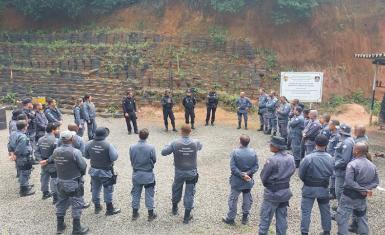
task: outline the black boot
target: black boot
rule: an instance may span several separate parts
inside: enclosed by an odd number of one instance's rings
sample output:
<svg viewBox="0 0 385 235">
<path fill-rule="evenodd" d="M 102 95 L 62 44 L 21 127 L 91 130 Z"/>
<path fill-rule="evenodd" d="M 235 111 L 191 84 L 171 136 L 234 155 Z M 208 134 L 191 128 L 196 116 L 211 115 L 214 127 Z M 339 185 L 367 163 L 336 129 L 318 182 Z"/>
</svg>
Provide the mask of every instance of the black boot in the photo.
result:
<svg viewBox="0 0 385 235">
<path fill-rule="evenodd" d="M 117 214 L 121 212 L 121 209 L 117 208 L 114 208 L 112 203 L 106 203 L 106 211 L 105 215 L 108 216 Z"/>
<path fill-rule="evenodd" d="M 249 220 L 248 215 L 249 214 L 243 214 L 242 219 L 242 224 L 245 225 L 247 224 Z"/>
<path fill-rule="evenodd" d="M 133 209 L 132 220 L 133 221 L 137 220 L 139 217 L 138 209 Z"/>
<path fill-rule="evenodd" d="M 95 214 L 99 214 L 100 212 L 101 210 L 102 212 L 102 206 L 99 204 L 94 204 L 95 209 L 94 207 L 95 213 Z"/>
<path fill-rule="evenodd" d="M 27 186 L 21 186 L 20 189 L 20 197 L 30 196 L 31 195 L 35 194 L 35 191 L 30 188 Z"/>
<path fill-rule="evenodd" d="M 178 215 L 178 204 L 177 203 L 173 203 L 172 208 L 172 214 L 174 215 Z"/>
<path fill-rule="evenodd" d="M 178 132 L 176 128 L 174 127 L 173 126 L 173 131 L 176 132 Z"/>
<path fill-rule="evenodd" d="M 271 135 L 272 130 L 271 129 L 266 132 L 264 133 L 267 135 Z"/>
<path fill-rule="evenodd" d="M 193 123 L 191 123 L 191 129 L 193 129 L 194 131 L 195 128 Z"/>
<path fill-rule="evenodd" d="M 165 126 L 165 131 L 168 132 L 168 126 Z"/>
<path fill-rule="evenodd" d="M 237 129 L 241 129 L 241 121 L 238 121 L 238 125 Z"/>
<path fill-rule="evenodd" d="M 245 130 L 248 130 L 247 123 L 246 121 L 245 124 Z"/>
<path fill-rule="evenodd" d="M 64 222 L 64 217 L 58 216 L 57 219 L 57 234 L 63 234 L 66 228 L 66 224 Z"/>
<path fill-rule="evenodd" d="M 229 225 L 233 225 L 231 226 L 235 225 L 235 223 L 234 219 L 231 220 L 226 217 L 222 217 L 222 222 L 223 222 Z"/>
<path fill-rule="evenodd" d="M 53 202 L 51 203 L 54 205 L 57 203 L 58 199 L 58 197 L 56 193 L 52 193 Z"/>
<path fill-rule="evenodd" d="M 48 191 L 44 191 L 43 194 L 42 199 L 44 200 L 49 198 L 53 195 Z"/>
<path fill-rule="evenodd" d="M 208 126 L 209 125 L 208 121 L 206 121 L 205 126 Z"/>
<path fill-rule="evenodd" d="M 191 210 L 189 209 L 185 209 L 184 219 L 183 222 L 184 224 L 188 224 L 193 217 L 191 214 Z"/>
<path fill-rule="evenodd" d="M 211 122 L 211 126 L 214 126 L 214 122 Z"/>
<path fill-rule="evenodd" d="M 260 128 L 256 131 L 263 131 L 264 129 L 264 125 L 260 125 Z"/>
<path fill-rule="evenodd" d="M 153 211 L 155 210 L 148 210 L 148 221 L 150 222 L 157 218 L 157 214 Z"/>
<path fill-rule="evenodd" d="M 80 219 L 73 219 L 73 229 L 72 234 L 75 235 L 79 235 L 86 234 L 89 230 L 89 228 L 87 227 L 83 227 L 80 222 Z"/>
</svg>

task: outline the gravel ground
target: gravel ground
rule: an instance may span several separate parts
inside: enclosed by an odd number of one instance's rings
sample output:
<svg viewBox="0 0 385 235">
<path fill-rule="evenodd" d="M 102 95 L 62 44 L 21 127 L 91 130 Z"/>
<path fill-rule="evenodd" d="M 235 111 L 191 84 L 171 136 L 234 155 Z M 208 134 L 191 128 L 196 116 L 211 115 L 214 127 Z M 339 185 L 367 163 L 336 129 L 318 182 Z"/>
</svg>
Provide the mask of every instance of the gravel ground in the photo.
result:
<svg viewBox="0 0 385 235">
<path fill-rule="evenodd" d="M 97 118 L 98 126 L 106 126 L 110 128 L 111 134 L 108 139 L 117 147 L 120 157 L 116 165 L 119 176 L 114 195 L 115 205 L 122 209 L 122 214 L 106 218 L 103 213 L 94 216 L 92 207 L 83 211 L 82 222 L 90 227 L 90 234 L 236 234 L 257 234 L 259 219 L 259 210 L 262 198 L 263 187 L 258 176 L 252 192 L 254 199 L 249 226 L 241 226 L 239 220 L 235 227 L 224 225 L 221 221 L 221 217 L 227 213 L 227 199 L 229 191 L 228 179 L 230 174 L 229 165 L 229 154 L 233 148 L 237 146 L 237 138 L 242 132 L 250 135 L 252 140 L 251 146 L 256 149 L 260 163 L 259 174 L 266 158 L 270 155 L 267 143 L 268 137 L 257 132 L 254 128 L 248 131 L 235 129 L 233 125 L 225 124 L 212 127 L 205 127 L 201 124 L 197 124 L 197 130 L 193 132 L 193 137 L 198 139 L 205 145 L 199 155 L 198 165 L 200 176 L 197 189 L 193 221 L 188 225 L 182 224 L 182 215 L 176 216 L 171 216 L 171 188 L 173 177 L 173 158 L 160 156 L 160 151 L 163 146 L 178 136 L 178 134 L 164 132 L 159 116 L 155 114 L 151 120 L 139 121 L 140 127 L 146 127 L 150 129 L 149 142 L 155 145 L 158 153 L 158 161 L 155 168 L 157 184 L 156 189 L 156 208 L 159 218 L 151 223 L 147 222 L 147 212 L 143 204 L 140 211 L 141 215 L 140 219 L 135 222 L 131 221 L 130 193 L 132 172 L 129 161 L 128 150 L 129 146 L 137 141 L 137 136 L 133 135 L 128 137 L 123 119 L 107 119 Z M 18 184 L 15 175 L 14 163 L 8 160 L 6 146 L 8 134 L 6 130 L 1 130 L 0 135 L 0 140 L 3 145 L 1 149 L 0 169 L 3 173 L 0 177 L 0 234 L 54 234 L 56 230 L 55 211 L 50 200 L 42 200 L 40 190 L 33 196 L 22 198 L 18 197 Z M 372 234 L 385 234 L 385 218 L 382 214 L 385 208 L 385 195 L 383 191 L 376 190 L 374 196 L 369 199 L 368 215 Z M 289 234 L 300 234 L 300 216 L 301 182 L 296 174 L 292 179 L 292 188 L 294 195 L 290 202 L 290 207 L 288 211 Z M 317 234 L 321 231 L 319 215 L 317 206 L 314 207 L 310 234 Z M 41 167 L 35 167 L 31 179 L 36 189 L 40 189 L 39 176 Z M 376 163 L 379 169 L 380 179 L 385 179 L 385 159 L 377 159 Z M 89 178 L 87 176 L 85 200 L 91 201 Z M 72 231 L 70 212 L 66 216 L 67 234 Z M 71 115 L 65 115 L 65 124 L 73 120 Z M 336 234 L 336 225 L 333 221 L 333 229 L 332 234 Z M 275 234 L 274 224 L 271 228 L 271 234 Z M 258 118 L 252 117 L 253 122 Z M 182 119 L 178 119 L 179 125 Z"/>
</svg>

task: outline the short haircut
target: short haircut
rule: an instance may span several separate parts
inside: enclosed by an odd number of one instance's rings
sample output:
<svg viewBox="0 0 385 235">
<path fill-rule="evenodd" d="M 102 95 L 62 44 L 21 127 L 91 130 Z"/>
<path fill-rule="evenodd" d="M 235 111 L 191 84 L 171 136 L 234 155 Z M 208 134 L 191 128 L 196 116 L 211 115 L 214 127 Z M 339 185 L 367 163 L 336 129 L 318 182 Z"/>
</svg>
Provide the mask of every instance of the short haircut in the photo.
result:
<svg viewBox="0 0 385 235">
<path fill-rule="evenodd" d="M 304 109 L 303 112 L 305 114 L 309 114 L 310 113 L 310 109 Z"/>
<path fill-rule="evenodd" d="M 247 147 L 249 145 L 250 141 L 250 137 L 248 135 L 242 134 L 240 137 L 240 142 L 242 146 Z"/>
<path fill-rule="evenodd" d="M 340 122 L 338 120 L 334 119 L 332 120 L 331 121 L 334 126 L 339 126 L 340 124 Z"/>
<path fill-rule="evenodd" d="M 24 120 L 18 120 L 16 123 L 17 130 L 20 130 L 18 131 L 25 129 L 27 126 L 27 122 Z"/>
<path fill-rule="evenodd" d="M 302 109 L 300 106 L 296 106 L 298 107 L 295 107 L 295 110 L 300 113 L 302 113 L 303 110 Z"/>
<path fill-rule="evenodd" d="M 90 97 L 91 96 L 87 94 L 84 96 L 84 100 L 88 100 Z"/>
<path fill-rule="evenodd" d="M 54 104 L 52 103 L 56 100 L 54 99 L 50 99 L 47 101 L 48 105 Z"/>
<path fill-rule="evenodd" d="M 186 124 L 182 126 L 181 131 L 183 135 L 189 135 L 191 133 L 191 129 L 190 125 L 189 125 Z"/>
<path fill-rule="evenodd" d="M 149 134 L 149 130 L 146 128 L 142 129 L 139 131 L 139 138 L 142 140 L 146 140 L 148 138 Z"/>
<path fill-rule="evenodd" d="M 52 131 L 57 130 L 59 126 L 57 123 L 48 123 L 47 127 L 46 128 L 46 132 L 48 133 L 52 133 Z"/>
<path fill-rule="evenodd" d="M 21 115 L 20 113 L 17 117 L 17 120 L 27 120 L 28 119 L 26 115 L 23 113 Z"/>
<path fill-rule="evenodd" d="M 323 113 L 322 119 L 323 117 L 324 121 L 328 123 L 330 121 L 331 117 L 331 115 L 327 113 L 325 113 L 324 115 Z"/>
<path fill-rule="evenodd" d="M 69 125 L 68 123 L 67 129 L 70 131 L 75 131 L 75 133 L 78 129 L 78 126 L 74 123 L 70 123 Z"/>
</svg>

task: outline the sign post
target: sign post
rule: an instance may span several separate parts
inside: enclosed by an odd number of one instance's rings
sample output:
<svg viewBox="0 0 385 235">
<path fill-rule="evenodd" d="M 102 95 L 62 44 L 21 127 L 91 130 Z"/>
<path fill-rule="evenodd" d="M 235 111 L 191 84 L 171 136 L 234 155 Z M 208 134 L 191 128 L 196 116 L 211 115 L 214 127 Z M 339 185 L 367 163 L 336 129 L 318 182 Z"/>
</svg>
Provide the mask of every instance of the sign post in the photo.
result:
<svg viewBox="0 0 385 235">
<path fill-rule="evenodd" d="M 320 103 L 322 101 L 323 81 L 323 73 L 321 72 L 281 72 L 280 94 L 285 97 L 289 100 L 298 99 L 302 102 L 316 103 Z"/>
</svg>

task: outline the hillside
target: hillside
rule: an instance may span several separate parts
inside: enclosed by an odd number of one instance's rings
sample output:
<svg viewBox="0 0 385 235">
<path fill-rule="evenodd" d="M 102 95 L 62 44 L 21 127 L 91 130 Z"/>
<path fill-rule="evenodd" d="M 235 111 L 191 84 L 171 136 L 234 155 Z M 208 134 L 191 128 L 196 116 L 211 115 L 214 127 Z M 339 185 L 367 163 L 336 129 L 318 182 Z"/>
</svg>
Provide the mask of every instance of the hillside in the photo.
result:
<svg viewBox="0 0 385 235">
<path fill-rule="evenodd" d="M 358 60 L 353 58 L 354 53 L 385 51 L 385 3 L 381 0 L 341 0 L 323 4 L 315 9 L 312 16 L 308 21 L 294 22 L 277 26 L 272 22 L 270 12 L 271 4 L 267 1 L 263 1 L 257 6 L 247 7 L 237 14 L 222 14 L 191 9 L 182 1 L 170 0 L 164 8 L 160 9 L 146 5 L 137 5 L 117 10 L 111 14 L 100 17 L 96 17 L 85 14 L 78 20 L 72 21 L 55 19 L 35 22 L 23 16 L 13 9 L 6 9 L 2 15 L 1 26 L 4 30 L 20 31 L 34 29 L 41 29 L 58 31 L 64 28 L 118 28 L 122 30 L 148 32 L 163 35 L 194 38 L 209 35 L 209 31 L 213 26 L 218 27 L 227 31 L 226 40 L 245 40 L 250 43 L 256 48 L 272 49 L 277 56 L 277 63 L 274 57 L 270 58 L 273 65 L 277 65 L 275 72 L 282 70 L 307 71 L 317 70 L 325 72 L 326 81 L 324 90 L 327 97 L 337 94 L 350 94 L 353 90 L 361 89 L 368 94 L 373 71 L 369 61 Z M 378 93 L 378 97 L 382 96 L 383 92 Z"/>
</svg>

